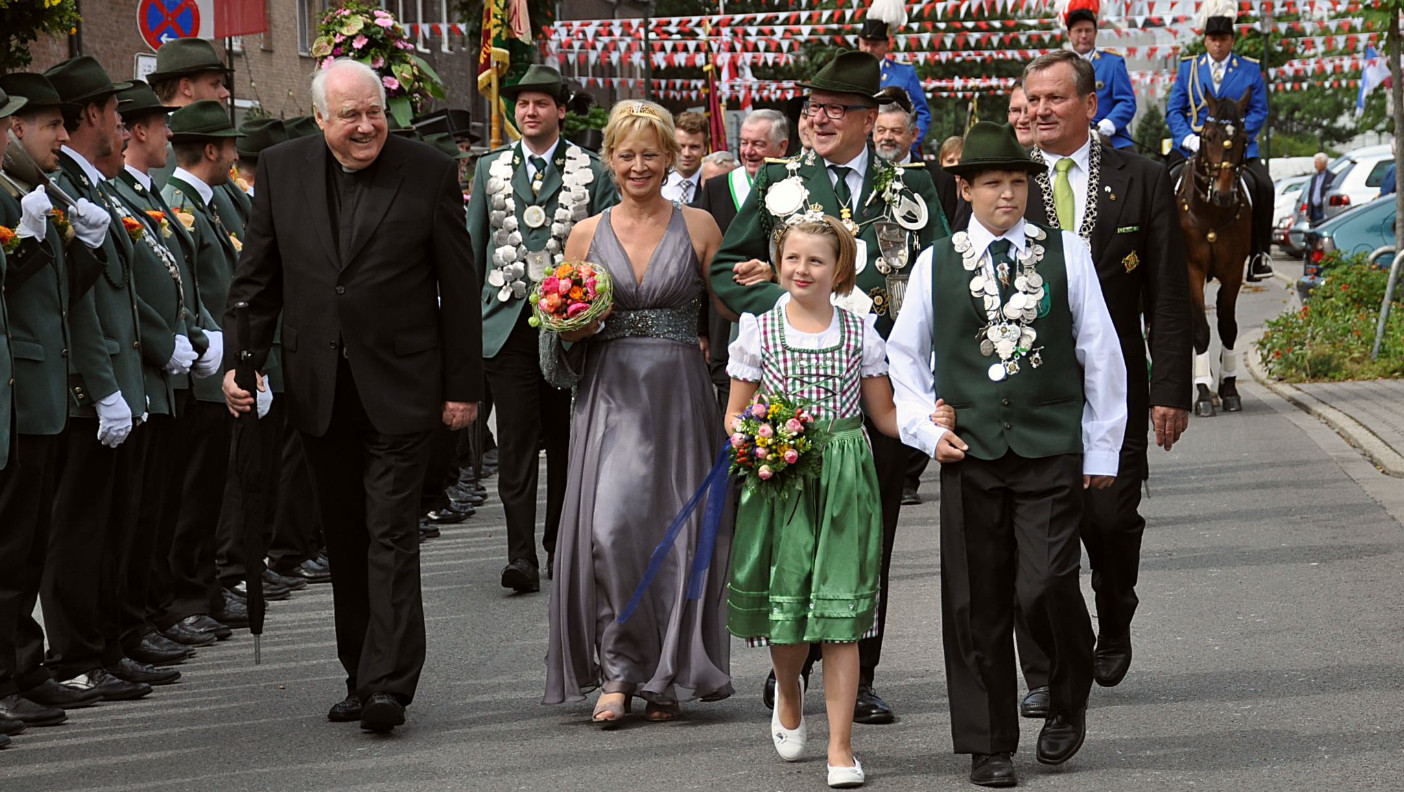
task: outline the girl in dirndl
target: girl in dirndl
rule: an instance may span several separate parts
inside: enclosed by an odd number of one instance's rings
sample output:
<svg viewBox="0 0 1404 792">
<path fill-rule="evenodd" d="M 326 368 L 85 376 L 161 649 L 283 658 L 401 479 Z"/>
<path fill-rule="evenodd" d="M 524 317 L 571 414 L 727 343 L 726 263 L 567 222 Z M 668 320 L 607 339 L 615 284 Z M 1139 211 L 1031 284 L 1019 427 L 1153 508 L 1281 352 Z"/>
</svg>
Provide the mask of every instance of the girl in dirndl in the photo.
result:
<svg viewBox="0 0 1404 792">
<path fill-rule="evenodd" d="M 802 757 L 806 736 L 800 673 L 811 643 L 822 643 L 825 701 L 829 720 L 828 783 L 836 788 L 862 785 L 865 773 L 851 746 L 852 720 L 859 676 L 858 639 L 875 634 L 882 546 L 881 506 L 871 448 L 863 427 L 863 405 L 880 431 L 896 438 L 898 429 L 883 340 L 874 327 L 875 315 L 860 316 L 831 304 L 832 294 L 847 295 L 855 283 L 856 244 L 850 232 L 834 217 L 815 215 L 785 227 L 779 241 L 778 280 L 787 293 L 764 315 L 742 314 L 737 339 L 729 347 L 730 399 L 727 412 L 729 430 L 758 391 L 809 402 L 818 426 L 829 429 L 820 474 L 782 500 L 743 493 L 737 515 L 728 596 L 728 629 L 752 646 L 769 646 L 777 683 L 770 733 L 778 754 L 789 762 Z"/>
</svg>

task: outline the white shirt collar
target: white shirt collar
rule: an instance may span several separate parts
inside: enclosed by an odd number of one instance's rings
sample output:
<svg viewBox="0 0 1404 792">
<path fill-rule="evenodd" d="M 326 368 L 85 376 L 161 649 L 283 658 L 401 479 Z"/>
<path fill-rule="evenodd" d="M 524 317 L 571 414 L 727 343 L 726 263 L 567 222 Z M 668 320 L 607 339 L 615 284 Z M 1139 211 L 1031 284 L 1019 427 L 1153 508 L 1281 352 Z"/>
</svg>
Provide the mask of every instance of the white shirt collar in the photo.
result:
<svg viewBox="0 0 1404 792">
<path fill-rule="evenodd" d="M 539 156 L 550 164 L 554 156 L 555 152 L 561 144 L 561 138 L 558 136 L 555 142 L 543 154 L 537 155 L 526 144 L 524 140 L 521 144 L 521 147 L 524 158 L 532 156 Z"/>
<path fill-rule="evenodd" d="M 1206 53 L 1205 57 L 1208 64 L 1212 67 L 1213 64 L 1218 64 L 1227 67 L 1228 62 L 1232 55 L 1232 51 L 1220 60 L 1216 60 Z"/>
<path fill-rule="evenodd" d="M 90 163 L 88 159 L 78 152 L 66 145 L 62 145 L 61 150 L 73 159 L 95 187 L 107 179 Z"/>
<path fill-rule="evenodd" d="M 181 167 L 177 167 L 173 173 L 171 178 L 179 178 L 195 188 L 205 206 L 209 206 L 214 194 L 213 189 L 198 177 Z"/>
<path fill-rule="evenodd" d="M 972 215 L 967 233 L 974 250 L 985 251 L 994 240 L 1001 238 L 1006 239 L 1011 242 L 1016 255 L 1023 253 L 1026 243 L 1025 224 L 1022 218 L 1001 237 L 997 237 Z"/>
<path fill-rule="evenodd" d="M 837 162 L 831 161 L 826 158 L 823 160 L 826 168 L 831 165 L 849 167 L 863 180 L 866 176 L 866 171 L 868 166 L 869 156 L 869 148 L 865 145 L 858 155 L 847 162 Z"/>
<path fill-rule="evenodd" d="M 1091 133 L 1080 147 L 1069 156 L 1074 162 L 1074 167 L 1085 173 L 1089 172 L 1090 164 L 1090 153 L 1092 141 Z M 1043 150 L 1044 157 L 1047 161 L 1050 177 L 1053 178 L 1056 173 L 1055 166 L 1058 161 L 1065 157 Z"/>
<path fill-rule="evenodd" d="M 152 190 L 153 181 L 150 175 L 135 168 L 129 165 L 125 165 L 125 171 L 132 175 L 141 186 L 148 191 Z"/>
<path fill-rule="evenodd" d="M 691 177 L 685 177 L 679 172 L 675 170 L 670 173 L 667 180 L 667 184 L 679 185 L 684 181 L 688 181 L 692 183 L 694 187 L 694 191 L 699 186 L 700 180 L 700 168 L 693 173 Z"/>
</svg>

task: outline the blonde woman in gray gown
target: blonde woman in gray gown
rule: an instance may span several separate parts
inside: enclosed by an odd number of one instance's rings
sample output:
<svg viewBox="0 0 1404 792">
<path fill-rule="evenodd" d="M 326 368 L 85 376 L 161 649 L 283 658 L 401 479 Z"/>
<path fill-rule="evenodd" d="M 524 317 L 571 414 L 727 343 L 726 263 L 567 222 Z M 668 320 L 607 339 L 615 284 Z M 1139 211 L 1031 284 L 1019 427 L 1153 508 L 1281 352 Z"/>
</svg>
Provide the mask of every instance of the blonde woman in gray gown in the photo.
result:
<svg viewBox="0 0 1404 792">
<path fill-rule="evenodd" d="M 659 191 L 679 151 L 669 111 L 649 102 L 626 101 L 614 106 L 604 133 L 603 157 L 618 186 L 619 204 L 576 225 L 566 244 L 567 261 L 588 261 L 607 268 L 614 282 L 614 310 L 602 322 L 562 339 L 584 344 L 571 358 L 585 360 L 573 407 L 568 480 L 552 579 L 546 704 L 580 701 L 590 689 L 601 689 L 592 719 L 606 728 L 619 725 L 636 697 L 646 701 L 645 717 L 652 722 L 676 719 L 683 700 L 718 700 L 730 696 L 729 643 L 723 608 L 730 528 L 723 526 L 698 599 L 687 599 L 689 575 L 702 526 L 702 507 L 687 522 L 631 616 L 621 624 L 618 620 L 672 520 L 706 477 L 725 436 L 715 405 L 698 328 L 699 308 L 708 297 L 705 274 L 722 236 L 709 213 L 668 202 Z"/>
</svg>

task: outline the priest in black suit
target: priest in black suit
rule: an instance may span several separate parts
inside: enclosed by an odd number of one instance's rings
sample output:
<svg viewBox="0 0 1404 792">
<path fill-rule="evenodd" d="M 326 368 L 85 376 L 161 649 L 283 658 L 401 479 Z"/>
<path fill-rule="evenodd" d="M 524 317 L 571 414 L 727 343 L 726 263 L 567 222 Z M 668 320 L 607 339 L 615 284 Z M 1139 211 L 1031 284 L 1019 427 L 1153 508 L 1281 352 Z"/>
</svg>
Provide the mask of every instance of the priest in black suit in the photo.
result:
<svg viewBox="0 0 1404 792">
<path fill-rule="evenodd" d="M 421 597 L 417 510 L 431 433 L 439 423 L 458 430 L 473 421 L 482 392 L 481 323 L 475 268 L 455 161 L 423 144 L 387 135 L 385 90 L 371 68 L 341 58 L 314 76 L 311 91 L 322 136 L 299 138 L 267 149 L 260 158 L 256 195 L 241 258 L 230 291 L 226 322 L 231 362 L 247 349 L 261 371 L 280 321 L 285 390 L 291 424 L 302 433 L 324 514 L 333 585 L 338 653 L 347 674 L 347 697 L 328 713 L 332 721 L 359 720 L 363 729 L 385 732 L 404 722 L 404 708 L 413 698 L 425 655 L 425 624 Z M 223 385 L 232 412 L 248 411 L 254 399 L 234 383 L 231 369 Z M 249 302 L 250 337 L 239 336 L 234 305 Z"/>
<path fill-rule="evenodd" d="M 1141 156 L 1102 145 L 1089 132 L 1097 109 L 1095 76 L 1091 63 L 1069 51 L 1058 51 L 1036 58 L 1024 71 L 1023 84 L 1034 119 L 1036 145 L 1031 157 L 1047 162 L 1048 170 L 1034 178 L 1025 218 L 1078 233 L 1089 243 L 1127 367 L 1128 418 L 1117 480 L 1109 489 L 1087 490 L 1081 537 L 1088 552 L 1099 627 L 1093 676 L 1102 686 L 1114 686 L 1123 679 L 1131 661 L 1131 620 L 1138 602 L 1135 592 L 1144 519 L 1138 514 L 1142 483 L 1148 476 L 1148 418 L 1159 446 L 1169 450 L 1187 426 L 1191 397 L 1191 309 L 1183 243 L 1167 170 Z M 1025 717 L 1045 717 L 1047 704 L 1048 660 L 1019 630 L 1020 657 L 1031 692 L 1021 708 Z M 1150 331 L 1143 337 L 1142 316 Z"/>
</svg>

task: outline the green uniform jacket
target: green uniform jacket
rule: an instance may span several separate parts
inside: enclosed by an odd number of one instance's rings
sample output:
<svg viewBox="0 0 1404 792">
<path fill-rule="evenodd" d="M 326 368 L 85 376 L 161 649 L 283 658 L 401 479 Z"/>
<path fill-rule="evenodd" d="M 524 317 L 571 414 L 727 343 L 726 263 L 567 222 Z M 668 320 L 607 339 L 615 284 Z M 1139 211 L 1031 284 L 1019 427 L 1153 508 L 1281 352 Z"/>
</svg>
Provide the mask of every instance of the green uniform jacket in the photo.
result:
<svg viewBox="0 0 1404 792">
<path fill-rule="evenodd" d="M 483 358 L 493 358 L 500 351 L 516 325 L 527 299 L 499 300 L 499 288 L 487 284 L 487 275 L 494 267 L 492 229 L 489 216 L 488 173 L 491 163 L 500 157 L 511 157 L 513 161 L 512 185 L 518 223 L 527 251 L 541 251 L 551 237 L 550 227 L 562 189 L 562 173 L 568 148 L 580 148 L 562 139 L 556 149 L 537 196 L 533 196 L 521 142 L 484 155 L 477 163 L 471 199 L 467 211 L 468 228 L 482 279 Z M 593 178 L 588 188 L 590 195 L 586 216 L 594 216 L 619 201 L 611 174 L 592 152 L 582 149 L 589 157 Z M 523 212 L 532 205 L 543 206 L 548 221 L 539 228 L 530 228 L 522 219 Z"/>
<path fill-rule="evenodd" d="M 198 191 L 183 180 L 173 176 L 162 191 L 162 197 L 174 212 L 193 215 L 194 225 L 190 230 L 195 246 L 194 265 L 195 279 L 201 303 L 207 308 L 212 308 L 216 311 L 227 302 L 229 287 L 238 258 L 238 254 L 221 217 L 201 201 Z M 222 378 L 217 375 L 193 381 L 193 389 L 198 401 L 223 403 Z M 209 316 L 209 329 L 221 330 L 219 314 Z"/>
<path fill-rule="evenodd" d="M 768 160 L 757 175 L 755 185 L 726 232 L 720 249 L 713 259 L 709 275 L 714 294 L 733 312 L 759 315 L 773 307 L 783 290 L 774 282 L 741 287 L 732 278 L 734 264 L 753 259 L 769 261 L 771 242 L 770 229 L 780 222 L 764 208 L 765 190 L 789 176 L 785 160 Z M 883 217 L 885 205 L 880 196 L 868 204 L 879 165 L 875 149 L 868 149 L 868 167 L 853 219 L 860 227 L 858 237 L 866 242 L 868 252 L 866 268 L 858 274 L 855 288 L 873 299 L 872 312 L 878 315 L 876 327 L 885 339 L 895 319 L 889 312 L 886 280 L 874 264 L 879 255 L 874 221 Z M 917 234 L 917 242 L 909 256 L 909 261 L 915 261 L 916 253 L 950 232 L 935 187 L 924 167 L 906 167 L 902 176 L 904 184 L 926 202 L 930 221 Z M 819 203 L 827 214 L 840 217 L 840 207 L 822 157 L 801 155 L 799 173 L 808 191 L 810 204 Z"/>
<path fill-rule="evenodd" d="M 74 198 L 83 197 L 107 210 L 112 219 L 101 247 L 102 270 L 90 289 L 74 302 L 70 322 L 75 338 L 75 353 L 70 356 L 70 373 L 80 377 L 95 401 L 119 389 L 135 417 L 147 412 L 136 293 L 132 278 L 132 243 L 110 199 L 99 187 L 91 182 L 76 161 L 63 152 L 58 186 Z M 96 412 L 92 404 L 74 404 L 69 411 L 73 417 L 96 418 Z M 91 337 L 94 330 L 100 334 L 103 352 L 97 355 L 93 346 L 82 342 Z M 69 248 L 84 247 L 76 239 Z"/>
<path fill-rule="evenodd" d="M 145 230 L 140 239 L 133 241 L 132 278 L 137 292 L 139 329 L 142 344 L 143 370 L 149 414 L 175 415 L 175 376 L 166 369 L 175 349 L 175 336 L 187 334 L 181 284 L 170 268 L 176 266 L 174 255 L 169 252 L 168 240 L 163 237 L 160 225 L 146 213 L 150 204 L 142 201 L 149 193 L 136 194 L 126 182 L 113 180 L 103 187 L 113 196 L 115 206 L 143 224 Z M 167 225 L 178 221 L 171 217 Z"/>
<path fill-rule="evenodd" d="M 14 415 L 13 392 L 15 384 L 10 342 L 8 315 L 4 300 L 0 298 L 0 335 L 4 336 L 3 342 L 0 346 L 0 470 L 4 469 L 8 463 Z M 4 252 L 0 249 L 0 290 L 3 290 L 7 266 Z"/>
<path fill-rule="evenodd" d="M 26 243 L 8 258 L 4 292 L 15 381 L 13 397 L 17 433 L 33 435 L 57 435 L 65 429 L 68 419 L 70 397 L 68 367 L 70 337 L 68 324 L 69 282 L 63 243 L 55 225 L 49 221 L 44 241 L 32 244 Z M 18 197 L 5 186 L 0 192 L 0 225 L 17 228 L 22 212 Z"/>
</svg>

